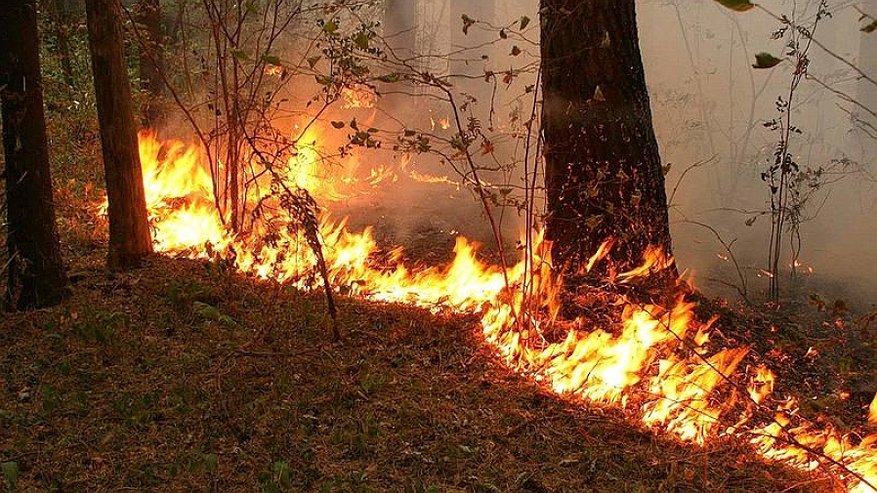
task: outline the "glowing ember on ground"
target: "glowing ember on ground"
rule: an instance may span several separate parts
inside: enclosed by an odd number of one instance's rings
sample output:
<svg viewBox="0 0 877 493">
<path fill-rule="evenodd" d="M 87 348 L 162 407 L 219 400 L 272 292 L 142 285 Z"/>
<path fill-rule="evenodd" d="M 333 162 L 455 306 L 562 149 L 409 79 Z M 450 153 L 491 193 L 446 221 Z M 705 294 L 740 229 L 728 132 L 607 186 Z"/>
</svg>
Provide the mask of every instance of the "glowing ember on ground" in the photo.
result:
<svg viewBox="0 0 877 493">
<path fill-rule="evenodd" d="M 733 434 L 751 442 L 759 454 L 809 471 L 830 461 L 849 469 L 842 473 L 851 492 L 875 491 L 862 482 L 877 483 L 877 434 L 857 441 L 828 426 L 811 424 L 798 418 L 796 400 L 788 398 L 775 407 L 775 421 L 755 416 L 754 408 L 782 400 L 771 396 L 775 378 L 768 368 L 758 368 L 743 384 L 743 393 L 727 382 L 747 353 L 749 348 L 732 348 L 709 354 L 710 325 L 695 320 L 692 303 L 680 298 L 673 308 L 636 304 L 618 295 L 610 304 L 617 305 L 618 320 L 608 326 L 583 319 L 553 323 L 559 309 L 558 282 L 551 274 L 541 235 L 536 237 L 533 262 L 520 262 L 506 272 L 512 289 L 507 288 L 502 270 L 477 259 L 478 246 L 458 236 L 454 259 L 448 266 L 411 268 L 399 261 L 400 250 L 382 256 L 369 228 L 357 234 L 348 230 L 345 223 L 324 217 L 319 225 L 332 284 L 372 300 L 407 303 L 434 310 L 445 309 L 479 314 L 484 336 L 512 368 L 568 398 L 624 407 L 645 425 L 700 445 L 720 435 Z M 158 142 L 149 134 L 142 134 L 140 142 L 146 193 L 157 248 L 162 252 L 200 259 L 222 258 L 246 273 L 306 288 L 314 287 L 314 259 L 301 232 L 281 227 L 278 238 L 266 243 L 264 219 L 255 221 L 249 231 L 234 235 L 225 228 L 216 207 L 210 174 L 198 150 L 176 142 Z M 319 151 L 314 143 L 300 148 L 290 167 L 297 170 L 289 183 L 308 188 L 319 198 L 343 193 L 344 180 L 330 183 L 313 174 Z M 658 250 L 650 248 L 641 267 L 615 276 L 615 282 L 625 282 L 667 267 L 671 262 Z M 588 270 L 601 261 L 612 244 L 607 242 L 588 264 Z M 724 428 L 715 425 L 725 415 L 737 423 Z M 820 459 L 810 452 L 819 451 L 831 460 Z M 877 405 L 871 404 L 871 420 L 875 420 Z M 316 142 L 316 135 L 303 141 Z"/>
</svg>

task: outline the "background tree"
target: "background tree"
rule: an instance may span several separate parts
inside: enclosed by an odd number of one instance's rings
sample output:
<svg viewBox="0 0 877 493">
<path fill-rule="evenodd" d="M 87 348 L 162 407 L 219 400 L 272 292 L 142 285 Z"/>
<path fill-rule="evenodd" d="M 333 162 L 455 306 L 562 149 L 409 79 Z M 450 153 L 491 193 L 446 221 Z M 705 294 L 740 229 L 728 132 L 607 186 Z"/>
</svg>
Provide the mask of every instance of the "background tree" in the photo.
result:
<svg viewBox="0 0 877 493">
<path fill-rule="evenodd" d="M 543 119 L 546 167 L 545 174 L 548 201 L 547 236 L 553 243 L 554 260 L 563 264 L 577 265 L 596 252 L 603 241 L 612 238 L 615 242 L 610 258 L 617 267 L 623 269 L 640 263 L 648 245 L 661 246 L 669 255 L 671 242 L 663 171 L 652 123 L 650 105 L 639 46 L 634 0 L 541 0 L 542 70 L 544 96 Z"/>
<path fill-rule="evenodd" d="M 108 213 L 110 230 L 108 264 L 110 270 L 122 270 L 138 266 L 141 258 L 152 251 L 152 246 L 147 216 L 141 166 L 128 76 L 123 56 L 123 44 L 120 0 L 86 0 L 86 11 L 92 67 L 93 71 L 109 207 Z"/>
<path fill-rule="evenodd" d="M 162 15 L 160 0 L 139 0 L 136 6 L 136 21 L 140 26 L 139 64 L 140 76 L 140 89 L 146 92 L 148 98 L 143 114 L 144 126 L 153 127 L 158 125 L 162 116 L 161 101 L 164 85 L 162 74 L 164 70 Z"/>
<path fill-rule="evenodd" d="M 416 53 L 417 43 L 417 2 L 413 0 L 387 0 L 386 4 L 383 24 L 384 34 L 388 47 L 394 51 L 398 57 L 404 58 L 412 56 Z"/>
<path fill-rule="evenodd" d="M 877 111 L 877 84 L 873 83 L 873 78 L 877 72 L 877 29 L 873 29 L 877 24 L 877 0 L 866 0 L 861 3 L 862 20 L 865 27 L 860 30 L 860 44 L 858 66 L 865 73 L 871 76 L 871 80 L 860 78 L 858 83 L 857 96 L 859 102 L 872 111 Z M 873 130 L 877 125 L 877 118 L 873 118 L 866 112 L 860 112 L 865 127 L 870 130 L 871 138 L 867 139 L 863 154 L 867 160 L 869 155 L 873 161 L 873 151 L 877 146 L 874 141 L 877 135 Z"/>
<path fill-rule="evenodd" d="M 58 304 L 66 295 L 66 281 L 56 227 L 45 127 L 35 0 L 21 1 L 3 1 L 0 10 L 0 63 L 0 98 L 2 102 L 3 144 L 5 154 L 5 185 L 7 197 L 7 247 L 9 256 L 7 298 L 11 306 L 20 309 L 38 308 Z"/>
<path fill-rule="evenodd" d="M 73 57 L 70 45 L 70 32 L 75 24 L 75 16 L 76 7 L 72 1 L 68 0 L 45 0 L 41 3 L 49 13 L 51 20 L 50 24 L 52 33 L 55 39 L 58 57 L 60 64 L 64 81 L 67 86 L 71 88 L 75 88 L 75 79 L 73 67 Z"/>
</svg>

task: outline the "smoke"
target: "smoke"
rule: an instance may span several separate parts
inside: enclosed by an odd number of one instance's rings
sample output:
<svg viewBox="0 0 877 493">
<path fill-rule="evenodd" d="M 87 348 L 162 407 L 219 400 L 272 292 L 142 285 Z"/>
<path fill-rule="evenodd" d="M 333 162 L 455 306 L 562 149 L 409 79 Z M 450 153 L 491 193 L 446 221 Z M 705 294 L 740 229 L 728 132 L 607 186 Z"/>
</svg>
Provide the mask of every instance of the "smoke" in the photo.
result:
<svg viewBox="0 0 877 493">
<path fill-rule="evenodd" d="M 757 10 L 741 14 L 728 11 L 712 1 L 689 2 L 646 0 L 639 1 L 641 43 L 663 161 L 673 164 L 667 179 L 670 191 L 677 187 L 672 211 L 674 246 L 680 265 L 693 269 L 698 285 L 710 292 L 727 293 L 720 281 L 740 284 L 725 247 L 715 238 L 716 231 L 730 245 L 755 294 L 767 283 L 758 271 L 767 267 L 769 218 L 758 212 L 769 209 L 769 190 L 760 175 L 772 161 L 778 136 L 763 125 L 779 115 L 774 104 L 779 96 L 787 100 L 792 67 L 787 63 L 769 70 L 752 69 L 755 53 L 767 51 L 783 58 L 786 49 L 781 40 L 772 40 L 772 34 L 781 27 L 778 21 Z M 866 305 L 877 293 L 877 252 L 869 240 L 877 230 L 873 173 L 874 141 L 856 130 L 849 113 L 858 110 L 836 91 L 857 99 L 862 87 L 854 70 L 820 47 L 811 48 L 810 79 L 805 81 L 794 98 L 793 124 L 801 128 L 790 149 L 801 166 L 840 170 L 839 160 L 849 160 L 844 168 L 848 173 L 822 176 L 826 185 L 816 192 L 803 215 L 809 219 L 801 225 L 801 265 L 797 272 L 803 275 L 805 289 L 828 291 L 831 295 L 848 296 Z M 836 55 L 859 65 L 861 49 L 867 46 L 853 2 L 831 2 L 833 16 L 820 22 L 815 37 Z M 793 1 L 774 1 L 764 5 L 775 14 L 790 14 Z M 797 15 L 801 23 L 813 23 L 816 1 L 804 9 L 799 1 Z M 877 74 L 877 65 L 860 66 L 862 70 Z M 705 223 L 716 230 L 712 231 L 694 223 Z M 689 170 L 696 163 L 707 163 Z"/>
</svg>

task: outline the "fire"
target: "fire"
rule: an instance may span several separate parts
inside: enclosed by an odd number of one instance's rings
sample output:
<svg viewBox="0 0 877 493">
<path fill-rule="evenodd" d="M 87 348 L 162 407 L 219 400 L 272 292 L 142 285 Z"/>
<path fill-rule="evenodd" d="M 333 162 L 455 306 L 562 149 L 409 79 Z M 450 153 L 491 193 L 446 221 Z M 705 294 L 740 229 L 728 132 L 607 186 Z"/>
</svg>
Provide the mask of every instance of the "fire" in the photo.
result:
<svg viewBox="0 0 877 493">
<path fill-rule="evenodd" d="M 809 470 L 827 462 L 812 452 L 816 451 L 848 470 L 842 472 L 851 492 L 875 491 L 868 484 L 877 484 L 877 434 L 858 441 L 835 430 L 800 420 L 795 400 L 773 398 L 775 375 L 766 367 L 757 368 L 741 392 L 728 382 L 748 353 L 748 348 L 711 349 L 709 335 L 714 319 L 702 324 L 694 315 L 694 304 L 681 297 L 672 308 L 638 304 L 619 295 L 610 303 L 618 307 L 616 320 L 598 322 L 582 318 L 570 321 L 557 320 L 559 281 L 551 272 L 550 247 L 536 234 L 533 257 L 508 268 L 507 273 L 478 259 L 478 245 L 458 236 L 451 264 L 439 267 L 411 267 L 400 261 L 401 249 L 382 253 L 370 229 L 352 233 L 344 222 L 322 216 L 319 228 L 332 285 L 346 287 L 350 293 L 373 300 L 411 304 L 433 310 L 452 310 L 479 314 L 484 338 L 512 368 L 568 399 L 623 407 L 643 425 L 699 445 L 725 433 L 747 438 L 762 456 Z M 227 229 L 217 207 L 210 172 L 199 148 L 173 141 L 160 143 L 151 133 L 140 134 L 140 150 L 148 208 L 158 251 L 185 257 L 203 259 L 222 258 L 244 273 L 306 288 L 314 287 L 315 259 L 300 231 L 281 227 L 274 242 L 264 241 L 267 217 L 255 222 L 250 230 L 234 234 Z M 289 183 L 309 189 L 319 200 L 339 194 L 346 180 L 320 174 L 319 130 L 312 128 L 290 160 Z M 649 249 L 640 267 L 617 275 L 613 281 L 621 283 L 673 265 L 660 249 Z M 733 427 L 719 428 L 721 417 L 740 411 L 742 399 L 749 403 Z M 612 245 L 608 242 L 590 259 L 587 269 L 604 260 Z M 757 416 L 751 409 L 773 405 L 776 413 L 773 421 Z M 379 183 L 382 170 L 364 181 L 369 184 Z M 877 421 L 877 399 L 870 409 L 871 422 Z"/>
<path fill-rule="evenodd" d="M 347 87 L 343 88 L 341 93 L 342 101 L 342 107 L 345 109 L 374 108 L 377 101 L 377 96 L 371 88 L 364 86 L 357 86 L 353 87 Z"/>
</svg>

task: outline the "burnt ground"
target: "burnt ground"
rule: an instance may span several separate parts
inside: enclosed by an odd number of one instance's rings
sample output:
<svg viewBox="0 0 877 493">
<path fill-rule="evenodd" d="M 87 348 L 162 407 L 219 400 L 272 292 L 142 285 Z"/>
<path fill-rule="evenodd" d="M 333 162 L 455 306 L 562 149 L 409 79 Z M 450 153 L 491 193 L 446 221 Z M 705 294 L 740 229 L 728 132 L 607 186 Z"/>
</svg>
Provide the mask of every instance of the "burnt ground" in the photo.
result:
<svg viewBox="0 0 877 493">
<path fill-rule="evenodd" d="M 0 463 L 14 463 L 20 491 L 490 491 L 562 492 L 567 491 L 734 491 L 759 492 L 831 490 L 831 480 L 819 475 L 807 475 L 760 461 L 745 445 L 723 440 L 704 448 L 684 446 L 638 427 L 620 412 L 566 402 L 505 368 L 479 338 L 475 320 L 403 307 L 341 299 L 343 344 L 331 344 L 321 298 L 243 277 L 214 265 L 156 257 L 135 273 L 113 276 L 102 271 L 101 248 L 73 259 L 74 296 L 60 307 L 27 314 L 4 314 L 0 327 Z"/>
</svg>

